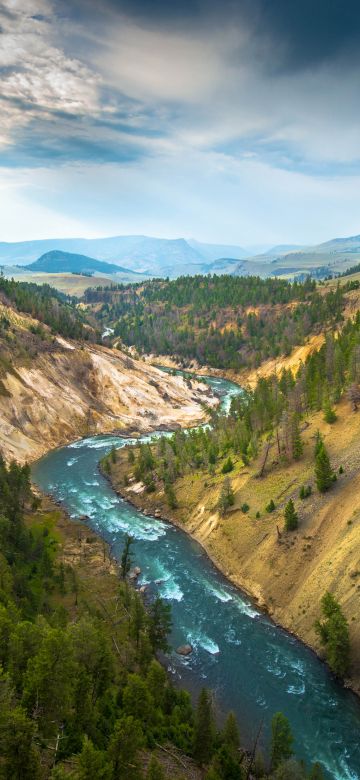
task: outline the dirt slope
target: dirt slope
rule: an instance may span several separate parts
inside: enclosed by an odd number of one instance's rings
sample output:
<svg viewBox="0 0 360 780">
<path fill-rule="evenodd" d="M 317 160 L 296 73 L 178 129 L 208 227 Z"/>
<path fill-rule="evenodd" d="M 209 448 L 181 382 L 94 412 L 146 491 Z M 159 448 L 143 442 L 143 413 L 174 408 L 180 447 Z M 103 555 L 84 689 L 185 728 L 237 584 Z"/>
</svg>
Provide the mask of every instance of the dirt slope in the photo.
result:
<svg viewBox="0 0 360 780">
<path fill-rule="evenodd" d="M 205 419 L 204 403 L 210 405 L 217 403 L 203 384 L 193 383 L 190 388 L 181 377 L 171 377 L 141 361 L 133 360 L 116 350 L 67 342 L 58 337 L 58 348 L 50 353 L 41 354 L 24 365 L 20 365 L 2 377 L 2 391 L 0 395 L 0 450 L 7 459 L 14 458 L 20 462 L 34 460 L 52 448 L 84 435 L 119 430 L 124 432 L 153 430 L 162 425 L 168 427 L 193 425 Z"/>
</svg>

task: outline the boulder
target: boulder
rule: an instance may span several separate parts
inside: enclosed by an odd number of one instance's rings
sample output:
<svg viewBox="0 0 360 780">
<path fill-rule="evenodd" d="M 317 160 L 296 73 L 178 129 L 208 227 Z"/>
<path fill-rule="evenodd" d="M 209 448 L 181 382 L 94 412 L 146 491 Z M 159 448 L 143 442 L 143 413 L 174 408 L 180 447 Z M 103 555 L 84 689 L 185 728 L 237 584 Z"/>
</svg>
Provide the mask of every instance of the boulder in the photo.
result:
<svg viewBox="0 0 360 780">
<path fill-rule="evenodd" d="M 186 656 L 190 655 L 193 651 L 193 647 L 189 644 L 185 644 L 179 647 L 178 647 L 176 651 L 178 655 Z"/>
</svg>

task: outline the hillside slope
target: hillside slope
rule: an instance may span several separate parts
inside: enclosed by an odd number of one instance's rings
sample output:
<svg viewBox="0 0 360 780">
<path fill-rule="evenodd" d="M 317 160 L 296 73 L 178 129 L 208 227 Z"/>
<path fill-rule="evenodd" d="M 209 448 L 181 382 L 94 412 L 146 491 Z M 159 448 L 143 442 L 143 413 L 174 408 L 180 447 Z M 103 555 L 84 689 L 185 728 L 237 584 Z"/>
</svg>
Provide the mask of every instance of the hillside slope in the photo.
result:
<svg viewBox="0 0 360 780">
<path fill-rule="evenodd" d="M 199 469 L 176 480 L 174 485 L 178 507 L 171 510 L 162 488 L 148 496 L 138 484 L 124 488 L 124 474 L 129 474 L 129 465 L 124 450 L 111 473 L 115 488 L 135 503 L 151 512 L 157 510 L 190 533 L 203 545 L 212 559 L 233 582 L 253 596 L 277 622 L 297 635 L 321 654 L 321 648 L 313 626 L 320 613 L 320 600 L 326 590 L 330 590 L 339 602 L 349 622 L 352 652 L 351 685 L 360 694 L 360 627 L 358 619 L 360 600 L 360 457 L 358 445 L 360 433 L 360 415 L 352 412 L 349 403 L 344 400 L 337 407 L 338 421 L 333 425 L 325 424 L 320 413 L 312 414 L 303 430 L 304 454 L 300 461 L 279 464 L 275 443 L 271 449 L 265 473 L 261 479 L 258 475 L 261 457 L 252 464 L 244 466 L 241 458 L 234 458 L 234 468 L 229 476 L 235 495 L 235 504 L 223 518 L 216 507 L 224 479 L 221 462 L 212 475 Z M 323 496 L 314 488 L 314 443 L 316 430 L 321 430 L 333 467 L 337 472 L 341 465 L 344 470 L 331 490 Z M 284 508 L 290 497 L 294 500 L 299 516 L 299 530 L 292 533 L 284 533 Z M 302 484 L 312 484 L 313 494 L 303 502 L 298 499 Z M 275 502 L 276 510 L 269 514 L 265 509 L 271 499 Z M 241 508 L 249 505 L 248 512 Z"/>
<path fill-rule="evenodd" d="M 52 336 L 48 328 L 29 316 L 15 311 L 5 304 L 0 304 L 0 347 L 10 342 L 14 353 L 19 344 L 27 351 L 19 349 L 12 361 L 5 349 L 0 349 L 0 450 L 7 459 L 14 458 L 21 463 L 38 458 L 48 450 L 78 437 L 117 430 L 124 432 L 153 430 L 163 425 L 170 427 L 193 425 L 205 419 L 204 403 L 211 405 L 217 403 L 204 385 L 195 382 L 190 388 L 182 378 L 168 376 L 141 361 L 134 361 L 123 353 L 96 345 Z"/>
</svg>

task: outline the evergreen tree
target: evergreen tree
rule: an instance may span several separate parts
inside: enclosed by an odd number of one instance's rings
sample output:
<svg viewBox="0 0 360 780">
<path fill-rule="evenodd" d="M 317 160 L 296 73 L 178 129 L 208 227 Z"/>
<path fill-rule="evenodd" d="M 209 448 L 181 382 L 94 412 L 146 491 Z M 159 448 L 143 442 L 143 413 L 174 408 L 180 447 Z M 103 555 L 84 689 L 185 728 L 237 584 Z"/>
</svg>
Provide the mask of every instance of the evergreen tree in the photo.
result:
<svg viewBox="0 0 360 780">
<path fill-rule="evenodd" d="M 152 755 L 147 771 L 146 776 L 146 780 L 166 780 L 166 776 L 164 771 L 161 765 L 156 756 Z"/>
<path fill-rule="evenodd" d="M 240 746 L 240 742 L 238 726 L 235 714 L 233 712 L 229 712 L 222 733 L 222 740 L 233 752 L 237 754 L 239 750 Z"/>
<path fill-rule="evenodd" d="M 111 449 L 111 451 L 110 455 L 112 463 L 115 464 L 117 461 L 117 452 L 115 446 L 113 445 Z"/>
<path fill-rule="evenodd" d="M 198 700 L 195 716 L 194 741 L 193 754 L 195 761 L 201 766 L 209 764 L 214 750 L 215 731 L 211 700 L 210 695 L 207 689 L 203 688 L 200 693 Z"/>
<path fill-rule="evenodd" d="M 322 438 L 318 435 L 315 448 L 315 470 L 316 484 L 319 492 L 326 492 L 331 486 L 333 482 L 333 472 L 331 468 L 330 461 L 327 451 L 323 442 Z"/>
<path fill-rule="evenodd" d="M 133 537 L 127 534 L 125 537 L 124 545 L 120 565 L 120 571 L 122 579 L 125 580 L 131 568 L 132 562 L 131 546 L 133 545 L 134 541 Z"/>
<path fill-rule="evenodd" d="M 338 603 L 332 594 L 326 592 L 321 601 L 321 607 L 323 619 L 316 622 L 315 628 L 325 649 L 327 662 L 334 673 L 343 678 L 348 673 L 350 664 L 350 644 L 348 623 Z"/>
<path fill-rule="evenodd" d="M 280 764 L 291 757 L 293 753 L 292 747 L 293 745 L 293 737 L 288 719 L 286 717 L 282 712 L 278 712 L 273 716 L 271 726 L 272 731 L 271 748 L 271 765 L 273 769 L 277 769 Z"/>
<path fill-rule="evenodd" d="M 111 780 L 113 775 L 112 767 L 104 752 L 96 749 L 91 741 L 88 737 L 85 737 L 82 750 L 79 756 L 76 776 L 77 780 Z"/>
<path fill-rule="evenodd" d="M 290 499 L 286 505 L 284 514 L 285 520 L 285 527 L 286 531 L 293 531 L 297 529 L 298 525 L 298 516 L 292 499 Z"/>
<path fill-rule="evenodd" d="M 137 780 L 141 777 L 138 757 L 139 751 L 144 745 L 144 737 L 140 723 L 131 716 L 123 715 L 120 719 L 116 721 L 113 733 L 110 740 L 108 753 L 113 764 L 113 777 L 117 780 Z"/>
<path fill-rule="evenodd" d="M 223 483 L 218 501 L 218 509 L 221 515 L 224 515 L 230 507 L 234 504 L 235 498 L 233 490 L 229 478 L 225 478 Z"/>
<path fill-rule="evenodd" d="M 149 626 L 149 636 L 152 649 L 154 653 L 160 650 L 167 653 L 170 649 L 168 641 L 168 636 L 171 632 L 172 627 L 171 606 L 167 604 L 158 596 L 150 606 L 148 614 Z"/>
<path fill-rule="evenodd" d="M 303 445 L 301 437 L 299 422 L 299 418 L 297 414 L 292 415 L 291 428 L 291 448 L 292 458 L 298 461 L 303 453 Z"/>
</svg>

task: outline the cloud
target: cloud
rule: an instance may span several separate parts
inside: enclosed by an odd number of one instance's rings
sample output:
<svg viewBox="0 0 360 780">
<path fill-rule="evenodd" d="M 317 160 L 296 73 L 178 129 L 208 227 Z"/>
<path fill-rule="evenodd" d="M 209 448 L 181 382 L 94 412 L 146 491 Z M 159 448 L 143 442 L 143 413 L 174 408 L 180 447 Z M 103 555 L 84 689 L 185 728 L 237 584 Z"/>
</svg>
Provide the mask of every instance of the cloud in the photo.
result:
<svg viewBox="0 0 360 780">
<path fill-rule="evenodd" d="M 60 112 L 66 115 L 79 117 L 93 115 L 99 113 L 100 108 L 98 96 L 100 81 L 99 75 L 95 73 L 76 58 L 66 56 L 61 48 L 53 44 L 55 8 L 50 0 L 5 0 L 0 5 L 1 42 L 0 57 L 0 85 L 2 105 L 1 110 L 1 139 L 3 143 L 11 143 L 11 131 L 24 126 L 36 119 L 47 121 Z"/>
</svg>

